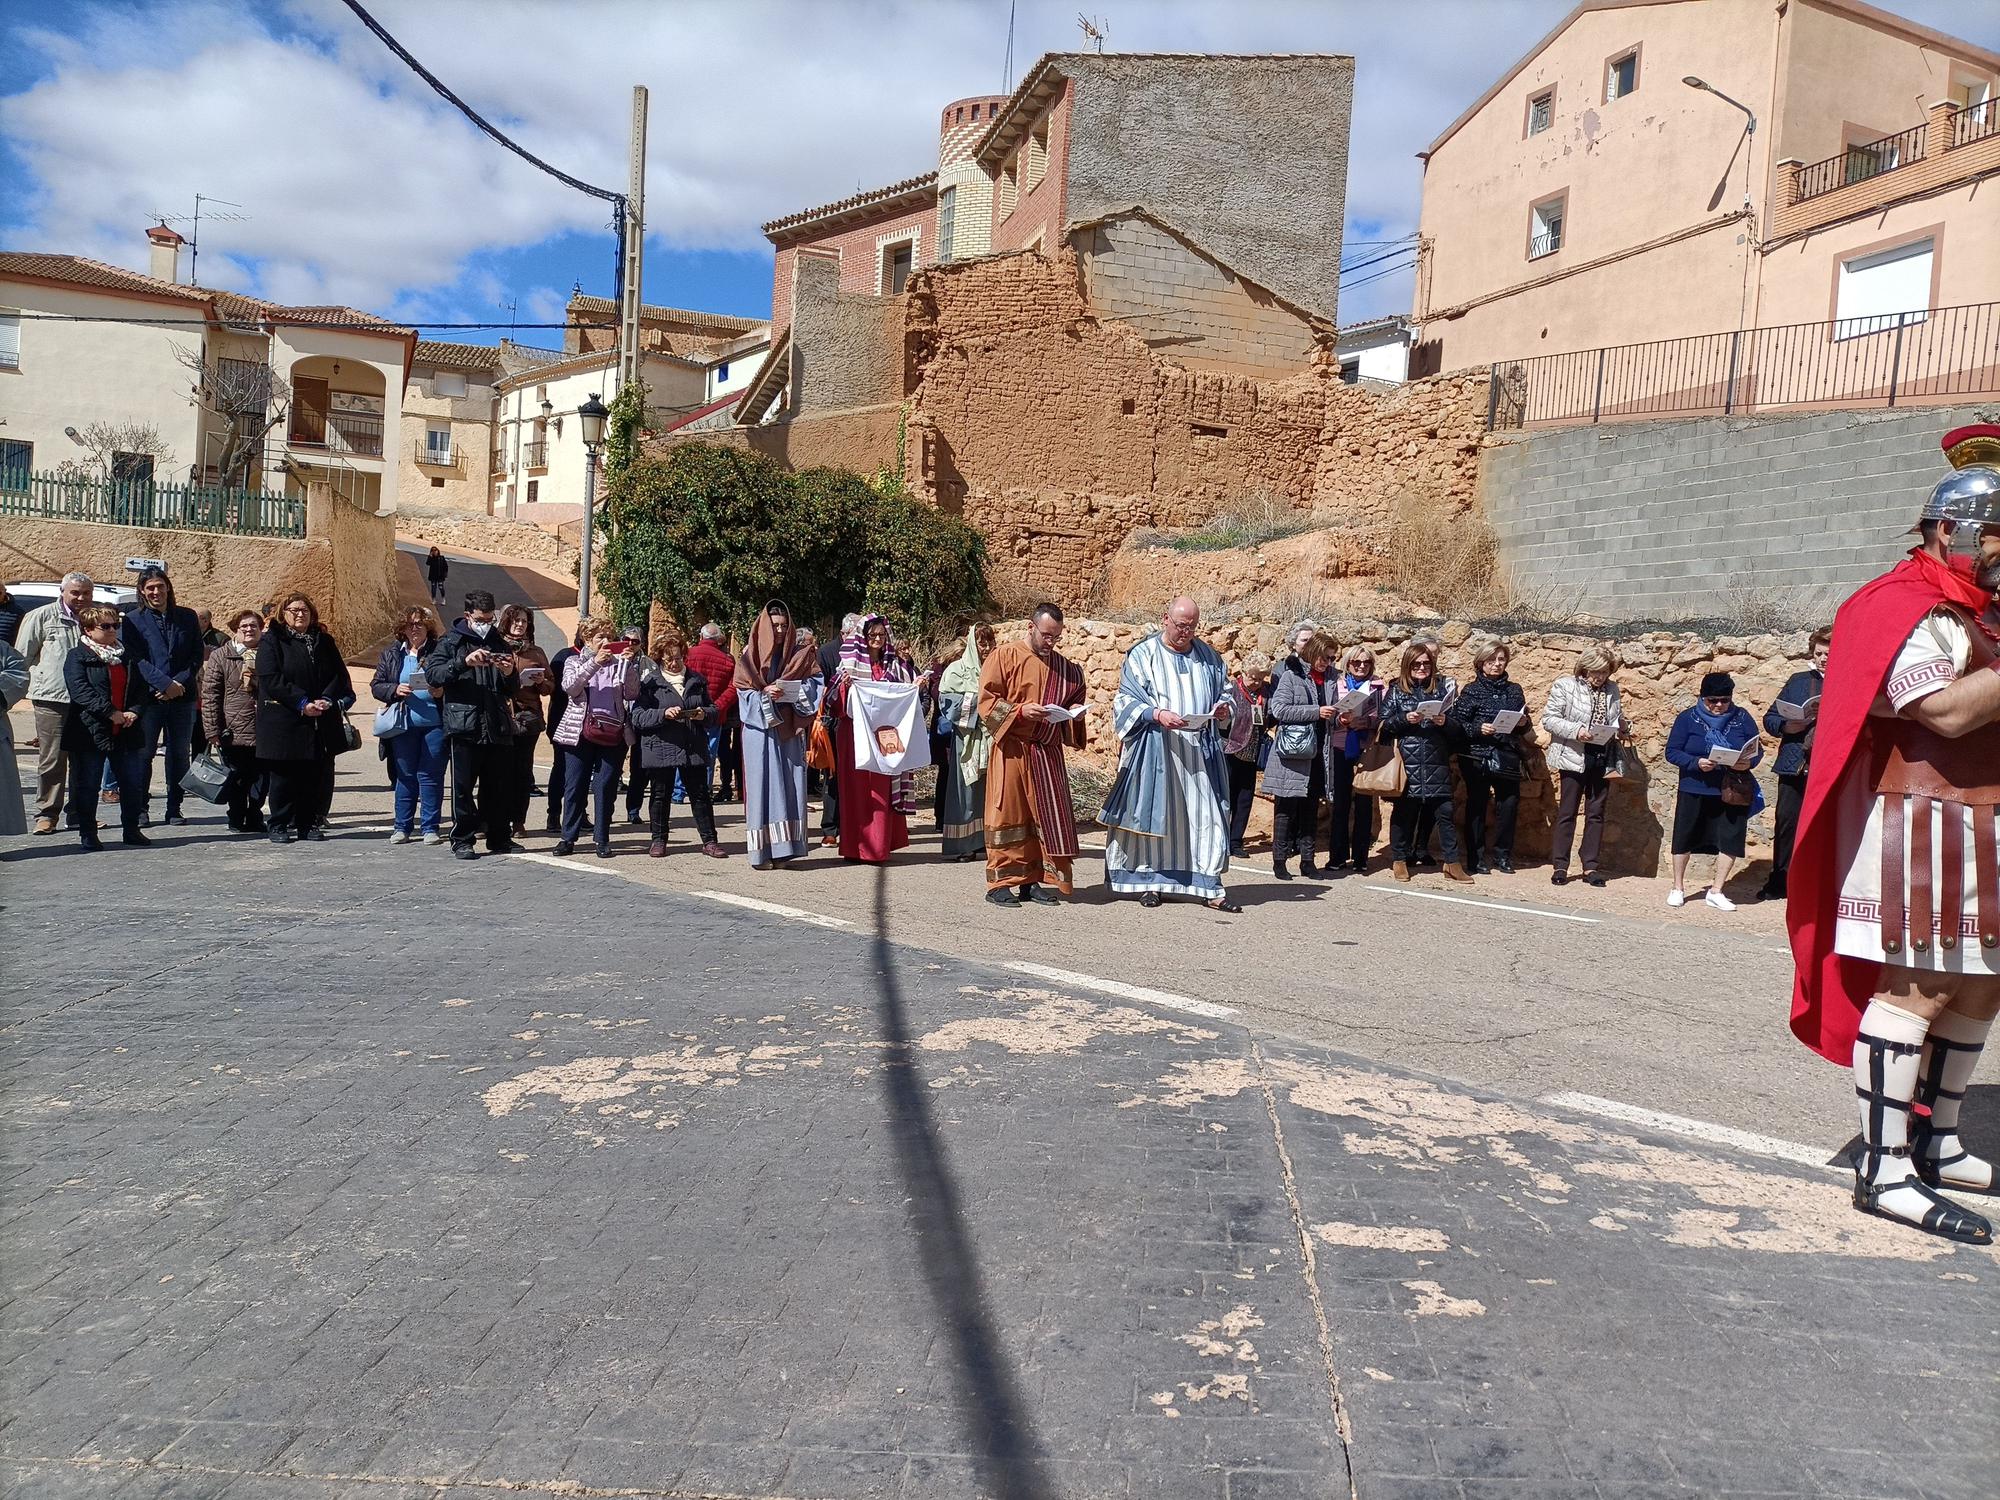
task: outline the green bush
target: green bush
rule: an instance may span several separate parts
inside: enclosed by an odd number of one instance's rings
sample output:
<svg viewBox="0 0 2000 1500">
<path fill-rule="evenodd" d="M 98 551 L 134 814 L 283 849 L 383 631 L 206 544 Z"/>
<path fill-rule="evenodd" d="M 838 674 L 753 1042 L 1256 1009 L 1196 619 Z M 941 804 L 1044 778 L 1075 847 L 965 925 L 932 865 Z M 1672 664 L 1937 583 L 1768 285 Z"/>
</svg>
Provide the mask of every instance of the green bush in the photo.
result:
<svg viewBox="0 0 2000 1500">
<path fill-rule="evenodd" d="M 765 601 L 782 597 L 800 620 L 824 625 L 857 606 L 881 611 L 903 636 L 918 637 L 988 606 L 983 538 L 966 524 L 899 495 L 884 495 L 856 473 L 827 468 L 791 472 L 762 455 L 706 444 L 684 444 L 658 454 L 642 454 L 609 482 L 610 537 L 604 550 L 607 586 L 621 620 L 642 619 L 654 600 L 681 622 L 721 621 L 740 634 Z"/>
</svg>

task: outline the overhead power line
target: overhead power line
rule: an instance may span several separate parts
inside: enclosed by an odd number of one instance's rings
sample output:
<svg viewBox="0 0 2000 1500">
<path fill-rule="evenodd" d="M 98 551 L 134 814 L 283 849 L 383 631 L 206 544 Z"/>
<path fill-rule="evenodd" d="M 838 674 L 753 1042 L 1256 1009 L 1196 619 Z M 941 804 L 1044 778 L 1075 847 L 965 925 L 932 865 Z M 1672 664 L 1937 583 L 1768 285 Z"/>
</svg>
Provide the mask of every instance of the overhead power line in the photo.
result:
<svg viewBox="0 0 2000 1500">
<path fill-rule="evenodd" d="M 1343 262 L 1341 266 L 1341 274 L 1345 275 L 1368 266 L 1400 256 L 1411 253 L 1415 247 L 1413 243 L 1400 243 L 1395 247 L 1355 261 Z"/>
<path fill-rule="evenodd" d="M 254 322 L 279 327 L 319 327 L 337 331 L 369 328 L 418 330 L 422 329 L 489 330 L 498 329 L 553 330 L 583 329 L 602 330 L 617 329 L 617 323 L 552 323 L 447 322 L 382 320 L 374 324 L 332 323 L 315 318 L 254 315 Z M 13 315 L 23 321 L 50 321 L 158 326 L 206 326 L 212 321 L 231 321 L 226 315 L 214 320 L 204 317 L 144 317 L 113 315 L 91 315 L 22 311 Z"/>
<path fill-rule="evenodd" d="M 423 65 L 355 0 L 345 0 L 346 5 L 373 33 L 441 96 L 453 105 L 473 124 L 496 142 L 548 175 L 577 190 L 608 201 L 623 204 L 625 194 L 594 186 L 559 169 L 535 155 L 506 135 L 477 112 Z"/>
<path fill-rule="evenodd" d="M 1351 290 L 1370 283 L 1414 268 L 1416 261 L 1414 257 L 1399 264 L 1393 264 L 1351 282 L 1340 282 L 1340 290 Z"/>
</svg>

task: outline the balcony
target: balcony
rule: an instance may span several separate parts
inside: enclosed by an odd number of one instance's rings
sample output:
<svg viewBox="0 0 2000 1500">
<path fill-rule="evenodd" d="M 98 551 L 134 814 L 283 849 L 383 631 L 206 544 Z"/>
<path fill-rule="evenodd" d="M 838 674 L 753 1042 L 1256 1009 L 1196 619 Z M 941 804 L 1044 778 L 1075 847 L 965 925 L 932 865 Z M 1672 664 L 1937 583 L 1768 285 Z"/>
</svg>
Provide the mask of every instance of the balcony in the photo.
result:
<svg viewBox="0 0 2000 1500">
<path fill-rule="evenodd" d="M 383 453 L 384 418 L 380 413 L 349 410 L 318 411 L 304 408 L 295 403 L 288 423 L 287 444 L 293 448 L 320 449 L 346 457 L 356 457 L 379 460 Z"/>
<path fill-rule="evenodd" d="M 1923 123 L 1877 140 L 1850 145 L 1838 155 L 1807 165 L 1791 159 L 1779 161 L 1772 238 L 1788 236 L 1875 211 L 1883 207 L 1981 179 L 2000 167 L 2000 107 L 1990 101 L 1969 108 L 1950 103 L 1932 104 Z"/>
<path fill-rule="evenodd" d="M 522 448 L 523 467 L 530 470 L 545 470 L 547 466 L 547 441 L 525 443 Z"/>
<path fill-rule="evenodd" d="M 1557 252 L 1562 248 L 1563 236 L 1561 224 L 1557 224 L 1545 232 L 1532 237 L 1529 245 L 1528 258 L 1534 260 Z"/>
<path fill-rule="evenodd" d="M 464 469 L 464 454 L 454 446 L 438 447 L 421 440 L 414 442 L 414 462 L 427 468 L 462 473 Z"/>
</svg>

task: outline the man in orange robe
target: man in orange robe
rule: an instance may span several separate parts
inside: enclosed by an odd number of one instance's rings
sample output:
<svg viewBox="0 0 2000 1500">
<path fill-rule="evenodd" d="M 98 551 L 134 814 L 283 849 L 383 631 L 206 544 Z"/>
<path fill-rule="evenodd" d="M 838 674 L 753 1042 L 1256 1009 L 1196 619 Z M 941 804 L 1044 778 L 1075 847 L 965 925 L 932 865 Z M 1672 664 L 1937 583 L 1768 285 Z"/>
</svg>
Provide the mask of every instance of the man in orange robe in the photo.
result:
<svg viewBox="0 0 2000 1500">
<path fill-rule="evenodd" d="M 1027 638 L 1001 646 L 988 657 L 980 672 L 978 714 L 995 741 L 986 781 L 987 901 L 997 905 L 1018 907 L 1025 901 L 1051 906 L 1072 892 L 1072 867 L 1079 845 L 1064 756 L 1064 747 L 1084 744 L 1083 719 L 1051 720 L 1050 708 L 1077 709 L 1085 699 L 1082 671 L 1055 650 L 1065 625 L 1060 607 L 1045 602 L 1034 609 Z"/>
</svg>

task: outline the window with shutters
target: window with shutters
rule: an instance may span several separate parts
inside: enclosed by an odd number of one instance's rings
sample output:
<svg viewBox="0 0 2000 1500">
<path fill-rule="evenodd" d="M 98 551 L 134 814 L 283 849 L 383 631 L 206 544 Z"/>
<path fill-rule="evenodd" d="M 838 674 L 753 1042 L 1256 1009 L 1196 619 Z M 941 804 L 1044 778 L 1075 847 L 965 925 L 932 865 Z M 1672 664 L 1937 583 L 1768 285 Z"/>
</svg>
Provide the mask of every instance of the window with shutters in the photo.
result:
<svg viewBox="0 0 2000 1500">
<path fill-rule="evenodd" d="M 955 217 L 955 201 L 956 187 L 945 187 L 939 194 L 937 209 L 938 233 L 938 260 L 948 262 L 954 258 Z"/>
<path fill-rule="evenodd" d="M 1929 237 L 1844 260 L 1838 265 L 1835 295 L 1835 340 L 1849 339 L 1925 320 L 1930 306 L 1935 258 L 1935 240 Z"/>
<path fill-rule="evenodd" d="M 455 371 L 437 370 L 434 382 L 434 396 L 450 398 L 463 397 L 467 394 L 467 378 L 463 372 Z"/>
<path fill-rule="evenodd" d="M 1532 136 L 1548 130 L 1552 123 L 1555 90 L 1551 88 L 1533 96 L 1529 102 L 1525 134 Z"/>
<path fill-rule="evenodd" d="M 20 361 L 20 319 L 17 310 L 0 310 L 0 369 L 18 369 Z"/>
</svg>

